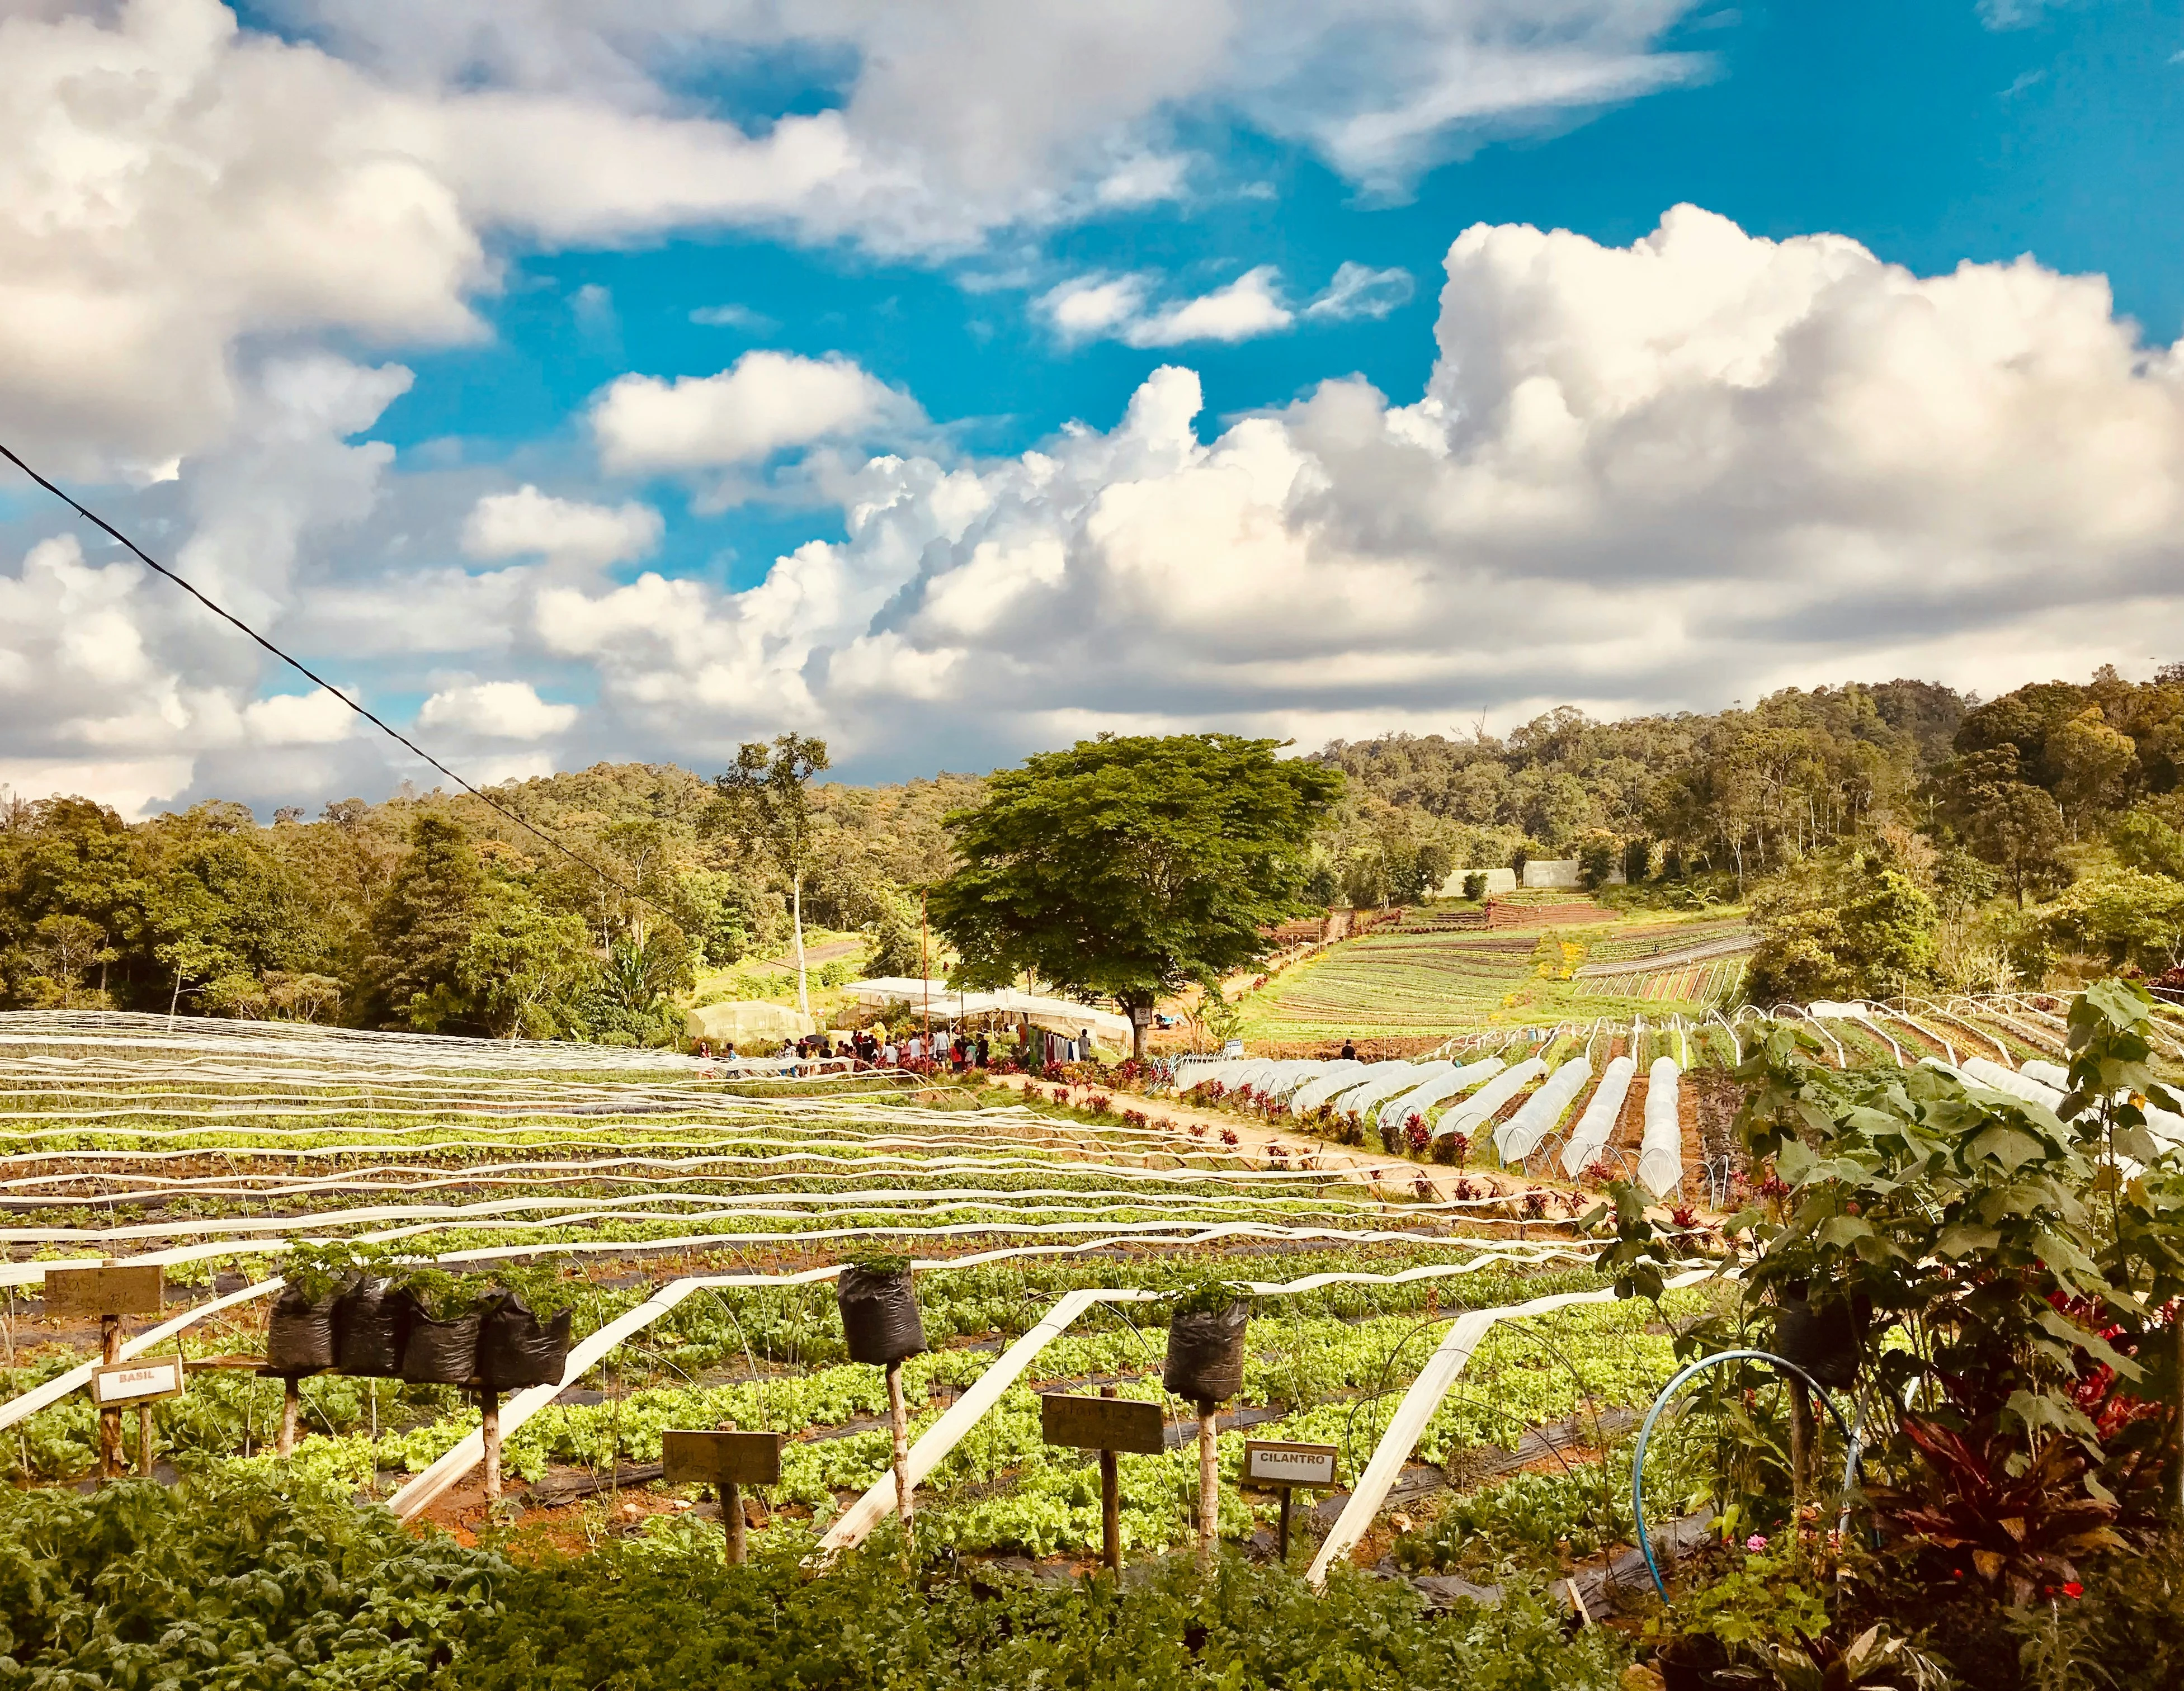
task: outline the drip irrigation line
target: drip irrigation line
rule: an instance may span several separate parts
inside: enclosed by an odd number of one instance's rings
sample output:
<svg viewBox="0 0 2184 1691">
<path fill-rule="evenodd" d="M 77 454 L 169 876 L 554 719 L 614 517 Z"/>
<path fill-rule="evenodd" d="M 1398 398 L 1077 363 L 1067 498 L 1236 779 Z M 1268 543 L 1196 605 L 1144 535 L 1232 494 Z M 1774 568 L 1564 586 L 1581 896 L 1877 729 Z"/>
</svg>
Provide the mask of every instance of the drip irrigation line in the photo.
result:
<svg viewBox="0 0 2184 1691">
<path fill-rule="evenodd" d="M 305 677 L 435 770 L 493 809 L 596 876 L 601 882 L 666 916 L 672 912 L 623 883 L 519 814 L 499 803 L 357 701 L 212 599 L 187 579 L 153 559 L 122 531 L 30 466 L 4 442 L 0 442 L 0 454 L 39 486 L 71 508 L 80 517 L 103 531 L 158 575 L 165 578 L 270 654 Z"/>
</svg>

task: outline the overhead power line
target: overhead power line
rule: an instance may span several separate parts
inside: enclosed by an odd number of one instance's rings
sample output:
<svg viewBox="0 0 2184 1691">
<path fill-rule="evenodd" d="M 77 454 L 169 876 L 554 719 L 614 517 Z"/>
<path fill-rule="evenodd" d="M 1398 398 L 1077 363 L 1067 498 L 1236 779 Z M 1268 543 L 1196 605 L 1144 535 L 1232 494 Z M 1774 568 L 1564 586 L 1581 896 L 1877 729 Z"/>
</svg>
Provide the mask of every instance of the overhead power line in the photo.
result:
<svg viewBox="0 0 2184 1691">
<path fill-rule="evenodd" d="M 595 876 L 605 884 L 665 915 L 672 915 L 653 899 L 628 887 L 549 832 L 487 794 L 358 702 L 207 596 L 187 579 L 153 558 L 122 531 L 30 466 L 3 442 L 0 453 L 37 484 L 131 552 L 150 570 L 170 581 L 270 654 L 311 681 L 476 798 Z"/>
</svg>

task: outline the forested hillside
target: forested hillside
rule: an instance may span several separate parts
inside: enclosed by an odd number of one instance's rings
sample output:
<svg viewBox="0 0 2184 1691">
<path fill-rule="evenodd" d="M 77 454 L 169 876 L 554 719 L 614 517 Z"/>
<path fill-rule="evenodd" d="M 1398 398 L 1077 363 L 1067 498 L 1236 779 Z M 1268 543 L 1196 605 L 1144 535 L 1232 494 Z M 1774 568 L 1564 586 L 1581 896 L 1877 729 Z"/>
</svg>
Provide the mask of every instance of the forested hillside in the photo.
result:
<svg viewBox="0 0 2184 1691">
<path fill-rule="evenodd" d="M 1396 737 L 1329 747 L 1319 755 L 1350 773 L 1351 789 L 1327 883 L 1360 902 L 1410 898 L 1446 864 L 1501 865 L 1522 851 L 1623 865 L 1659 891 L 1690 901 L 1748 902 L 1766 938 L 1749 989 L 1762 1001 L 2070 981 L 2111 965 L 2159 973 L 2184 962 L 2184 666 L 2166 665 L 2151 682 L 2133 683 L 2105 668 L 2086 683 L 2040 682 L 1984 704 L 1921 681 L 1781 692 L 1747 709 L 1597 723 L 1567 709 L 1534 720 L 1504 739 Z"/>
<path fill-rule="evenodd" d="M 1877 686 L 1783 691 L 1747 709 L 1596 722 L 1568 706 L 1538 717 L 1503 738 L 1400 736 L 1329 746 L 1318 756 L 1350 775 L 1353 797 L 1335 859 L 1353 903 L 1417 897 L 1418 853 L 1458 865 L 1504 865 L 1520 849 L 1535 856 L 1571 856 L 1603 843 L 1618 855 L 1633 839 L 1653 843 L 1675 871 L 1716 868 L 1750 876 L 1858 831 L 1879 814 L 1908 815 L 1929 774 L 1948 757 L 1968 703 L 1949 687 L 1901 679 Z"/>
<path fill-rule="evenodd" d="M 1627 868 L 1645 898 L 1749 904 L 1767 939 L 1752 979 L 1755 996 L 1791 998 L 2033 982 L 2114 963 L 2159 973 L 2184 956 L 2184 667 L 2138 684 L 2105 670 L 2086 684 L 2036 683 L 1985 704 L 1922 681 L 1781 692 L 1745 709 L 1598 722 L 1564 707 L 1498 737 L 1394 737 L 1329 746 L 1312 756 L 1349 776 L 1337 819 L 1320 838 L 1313 893 L 1328 904 L 1416 903 L 1459 866 L 1505 864 L 1525 852 Z M 673 1025 L 667 1004 L 694 973 L 786 939 L 788 883 L 777 865 L 736 844 L 702 776 L 671 765 L 604 765 L 494 789 L 496 802 L 567 843 L 580 863 L 470 796 L 404 792 L 380 804 L 352 798 L 261 823 L 241 806 L 212 803 L 133 825 L 87 799 L 13 798 L 0 809 L 0 1001 L 10 1007 L 108 1004 L 457 1032 L 660 1039 Z M 871 934 L 878 967 L 915 966 L 915 892 L 951 866 L 944 815 L 983 793 L 980 776 L 945 775 L 897 787 L 816 786 L 818 837 L 803 897 L 806 921 Z"/>
</svg>

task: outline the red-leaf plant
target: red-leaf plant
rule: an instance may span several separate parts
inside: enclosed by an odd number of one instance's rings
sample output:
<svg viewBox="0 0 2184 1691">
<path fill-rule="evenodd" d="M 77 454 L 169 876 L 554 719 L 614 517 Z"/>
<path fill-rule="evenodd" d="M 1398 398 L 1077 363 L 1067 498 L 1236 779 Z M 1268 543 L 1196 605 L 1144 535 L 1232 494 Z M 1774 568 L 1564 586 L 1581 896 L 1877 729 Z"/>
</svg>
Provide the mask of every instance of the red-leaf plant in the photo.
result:
<svg viewBox="0 0 2184 1691">
<path fill-rule="evenodd" d="M 1867 1494 L 1883 1529 L 1925 1547 L 1930 1571 L 1944 1582 L 1974 1579 L 2006 1593 L 2013 1605 L 2027 1604 L 2037 1588 L 2080 1578 L 2075 1558 L 2124 1546 L 2113 1525 L 2117 1508 L 2089 1494 L 2085 1487 L 2087 1459 L 2074 1441 L 2051 1435 L 2038 1443 L 2020 1472 L 2011 1473 L 2012 1462 L 2025 1454 L 2022 1438 L 2003 1433 L 1990 1417 L 1961 1432 L 1930 1418 L 1906 1416 L 1902 1430 L 1919 1458 L 1904 1487 L 1869 1486 Z"/>
</svg>

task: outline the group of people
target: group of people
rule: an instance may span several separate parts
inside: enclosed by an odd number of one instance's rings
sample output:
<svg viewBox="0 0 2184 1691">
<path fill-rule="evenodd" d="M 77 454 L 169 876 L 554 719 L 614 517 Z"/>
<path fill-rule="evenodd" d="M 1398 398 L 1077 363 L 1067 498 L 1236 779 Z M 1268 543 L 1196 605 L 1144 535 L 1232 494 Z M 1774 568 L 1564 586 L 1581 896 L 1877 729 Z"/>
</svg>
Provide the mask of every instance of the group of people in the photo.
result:
<svg viewBox="0 0 2184 1691">
<path fill-rule="evenodd" d="M 784 1037 L 777 1049 L 770 1054 L 773 1060 L 804 1065 L 847 1059 L 855 1069 L 915 1067 L 928 1061 L 958 1073 L 990 1066 L 991 1046 L 987 1034 L 927 1037 L 915 1031 L 899 1043 L 881 1025 L 871 1029 L 856 1031 L 838 1043 L 827 1032 L 817 1032 L 794 1038 Z M 738 1054 L 733 1041 L 727 1042 L 716 1053 L 710 1040 L 700 1040 L 696 1054 L 707 1060 L 737 1061 Z"/>
</svg>

